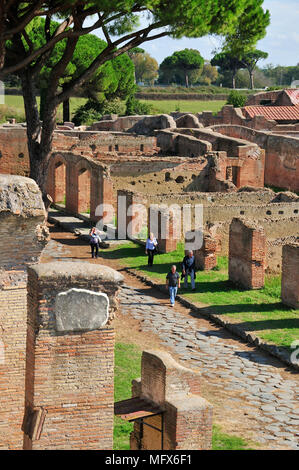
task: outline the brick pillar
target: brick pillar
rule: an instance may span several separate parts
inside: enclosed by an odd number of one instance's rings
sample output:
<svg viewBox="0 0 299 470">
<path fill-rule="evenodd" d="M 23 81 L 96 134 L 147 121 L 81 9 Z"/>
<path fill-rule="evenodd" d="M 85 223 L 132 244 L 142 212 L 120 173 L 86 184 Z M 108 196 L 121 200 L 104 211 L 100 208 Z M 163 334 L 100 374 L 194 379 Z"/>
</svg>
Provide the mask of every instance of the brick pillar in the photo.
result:
<svg viewBox="0 0 299 470">
<path fill-rule="evenodd" d="M 159 251 L 163 253 L 166 253 L 174 251 L 177 249 L 177 243 L 180 238 L 178 219 L 174 213 L 166 208 L 162 208 L 157 205 L 151 205 L 148 211 L 148 233 L 153 232 L 158 241 Z"/>
<path fill-rule="evenodd" d="M 113 410 L 114 400 L 113 393 L 114 371 L 114 330 L 111 324 L 113 313 L 117 306 L 116 294 L 123 277 L 111 268 L 85 263 L 59 262 L 38 265 L 28 268 L 28 322 L 25 403 L 25 414 L 23 424 L 25 436 L 23 449 L 113 449 Z"/>
<path fill-rule="evenodd" d="M 90 215 L 91 220 L 95 222 L 101 220 L 103 224 L 110 223 L 112 222 L 113 216 L 116 211 L 114 197 L 113 185 L 112 181 L 110 177 L 109 168 L 101 165 L 97 165 L 97 168 L 92 167 L 91 184 L 91 192 Z"/>
<path fill-rule="evenodd" d="M 141 232 L 144 227 L 147 227 L 147 218 L 146 201 L 144 195 L 130 191 L 122 190 L 118 190 L 117 195 L 118 208 L 117 213 L 117 227 L 119 238 L 125 238 L 126 236 L 129 238 L 134 238 L 138 236 Z"/>
<path fill-rule="evenodd" d="M 265 256 L 266 250 L 266 239 L 263 227 L 257 225 L 250 221 L 243 219 L 233 218 L 230 226 L 229 237 L 229 280 L 243 288 L 248 289 L 258 289 L 264 287 Z"/>
<path fill-rule="evenodd" d="M 12 175 L 0 175 L 0 316 L 0 450 L 8 449 L 21 450 L 23 445 L 23 433 L 21 429 L 24 410 L 24 403 L 27 313 L 27 278 L 26 265 L 38 261 L 42 250 L 47 242 L 48 230 L 45 224 L 45 211 L 40 192 L 36 183 L 28 178 Z"/>
<path fill-rule="evenodd" d="M 211 448 L 212 432 L 212 406 L 200 396 L 200 372 L 185 368 L 179 364 L 167 353 L 160 351 L 143 351 L 142 360 L 141 385 L 136 382 L 132 390 L 135 394 L 139 392 L 141 398 L 149 401 L 164 410 L 163 423 L 163 450 L 181 450 L 185 449 L 192 450 L 206 450 Z M 161 450 L 161 433 L 145 425 L 141 436 L 140 431 L 140 425 L 136 422 L 131 437 L 131 449 L 137 449 L 139 445 L 143 450 Z M 162 419 L 161 415 L 144 418 L 144 422 L 153 425 L 160 429 L 162 425 Z"/>
<path fill-rule="evenodd" d="M 283 246 L 282 251 L 282 269 L 281 292 L 281 298 L 283 303 L 298 310 L 299 306 L 299 243 L 294 243 L 292 244 L 288 244 Z"/>
</svg>

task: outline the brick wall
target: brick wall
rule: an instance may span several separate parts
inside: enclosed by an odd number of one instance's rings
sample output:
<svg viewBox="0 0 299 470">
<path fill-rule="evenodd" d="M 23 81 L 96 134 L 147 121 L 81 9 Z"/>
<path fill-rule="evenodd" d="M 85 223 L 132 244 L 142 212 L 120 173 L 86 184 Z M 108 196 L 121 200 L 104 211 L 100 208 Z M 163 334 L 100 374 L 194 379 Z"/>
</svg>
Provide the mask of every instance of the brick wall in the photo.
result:
<svg viewBox="0 0 299 470">
<path fill-rule="evenodd" d="M 23 433 L 21 429 L 24 411 L 25 366 L 27 305 L 26 298 L 26 274 L 22 271 L 6 272 L 0 273 L 0 336 L 1 346 L 4 352 L 4 356 L 0 362 L 0 450 L 5 450 L 9 449 L 18 450 L 22 449 L 23 443 Z"/>
<path fill-rule="evenodd" d="M 197 250 L 194 250 L 195 261 L 196 269 L 205 270 L 211 270 L 217 266 L 217 257 L 216 255 L 218 247 L 218 241 L 216 238 L 212 238 L 210 235 L 205 233 L 203 236 L 203 244 L 201 248 Z"/>
<path fill-rule="evenodd" d="M 164 253 L 175 251 L 177 247 L 177 243 L 181 238 L 181 227 L 179 222 L 178 213 L 181 212 L 174 209 L 163 209 L 154 206 L 150 206 L 148 213 L 148 233 L 153 233 L 157 239 L 159 252 Z"/>
<path fill-rule="evenodd" d="M 21 127 L 0 127 L 0 173 L 20 175 L 23 176 L 29 176 L 29 157 L 27 145 L 27 140 L 26 129 Z"/>
<path fill-rule="evenodd" d="M 138 237 L 144 227 L 147 227 L 147 212 L 145 204 L 145 199 L 143 195 L 132 191 L 119 190 L 117 193 L 117 229 L 119 238 L 133 238 Z"/>
<path fill-rule="evenodd" d="M 200 396 L 200 372 L 185 368 L 174 361 L 170 355 L 161 351 L 143 351 L 142 360 L 141 382 L 135 382 L 133 389 L 133 396 L 138 396 L 160 407 L 164 411 L 162 423 L 161 415 L 145 418 L 144 422 L 156 426 L 159 430 L 163 424 L 163 450 L 170 450 L 182 449 L 196 450 L 211 449 L 212 429 L 212 406 Z M 131 449 L 161 449 L 161 433 L 144 425 L 142 436 L 140 424 L 135 423 L 133 432 L 131 436 Z"/>
<path fill-rule="evenodd" d="M 26 286 L 27 282 L 26 265 L 37 262 L 48 238 L 47 229 L 44 225 L 45 219 L 45 211 L 40 192 L 35 182 L 27 178 L 19 176 L 0 175 L 0 320 L 0 346 L 5 355 L 0 361 L 0 449 L 21 449 L 23 445 L 23 433 L 21 429 L 24 412 L 24 403 L 27 315 L 27 305 Z"/>
<path fill-rule="evenodd" d="M 251 221 L 235 218 L 231 221 L 229 236 L 229 280 L 238 285 L 246 289 L 255 289 L 262 288 L 264 284 L 265 258 L 265 249 L 266 239 L 264 229 Z"/>
<path fill-rule="evenodd" d="M 265 150 L 265 174 L 264 176 L 265 184 L 287 189 L 297 192 L 299 191 L 299 139 L 297 138 L 278 134 L 260 131 L 237 125 L 218 125 L 212 127 L 218 132 L 234 137 L 242 138 L 256 143 Z"/>
<path fill-rule="evenodd" d="M 299 309 L 299 243 L 293 243 L 284 245 L 282 251 L 282 271 L 281 294 L 282 302 L 287 305 L 296 309 Z"/>
<path fill-rule="evenodd" d="M 116 307 L 115 296 L 123 277 L 111 269 L 101 266 L 92 266 L 85 263 L 49 263 L 28 268 L 28 323 L 25 402 L 26 408 L 24 420 L 25 449 L 113 449 L 113 410 L 114 354 L 114 329 L 109 322 Z M 82 319 L 78 319 L 80 325 L 70 332 L 68 327 L 62 331 L 57 329 L 57 295 L 62 292 L 68 292 L 72 288 L 83 289 L 89 293 L 98 292 L 105 292 L 110 300 L 110 319 L 99 328 L 95 328 L 92 317 L 89 323 L 82 324 Z M 66 314 L 73 323 L 77 321 L 74 311 L 71 307 Z M 83 298 L 81 307 L 82 315 L 91 309 L 90 301 L 85 306 Z M 35 425 L 31 418 L 37 412 L 43 413 Z"/>
</svg>

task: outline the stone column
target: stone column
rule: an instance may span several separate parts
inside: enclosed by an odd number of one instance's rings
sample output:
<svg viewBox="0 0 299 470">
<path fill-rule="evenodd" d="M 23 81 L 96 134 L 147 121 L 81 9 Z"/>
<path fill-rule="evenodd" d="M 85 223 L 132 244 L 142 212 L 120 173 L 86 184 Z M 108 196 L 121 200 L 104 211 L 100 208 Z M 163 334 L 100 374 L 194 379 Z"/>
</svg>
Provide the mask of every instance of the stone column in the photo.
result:
<svg viewBox="0 0 299 470">
<path fill-rule="evenodd" d="M 120 274 L 108 267 L 81 262 L 59 262 L 42 264 L 28 268 L 28 321 L 25 402 L 25 412 L 23 428 L 25 434 L 24 449 L 112 449 L 113 445 L 114 330 L 111 322 L 117 306 L 116 296 L 119 285 L 124 280 Z"/>
<path fill-rule="evenodd" d="M 299 243 L 294 243 L 292 244 L 288 244 L 283 246 L 282 251 L 282 269 L 281 292 L 281 298 L 283 303 L 298 310 L 299 306 Z"/>
<path fill-rule="evenodd" d="M 266 240 L 264 228 L 250 221 L 239 218 L 233 218 L 230 226 L 229 239 L 229 280 L 243 288 L 248 289 L 258 289 L 264 287 L 265 258 L 266 248 Z"/>
<path fill-rule="evenodd" d="M 25 364 L 26 353 L 27 307 L 26 292 L 27 277 L 26 264 L 31 264 L 38 261 L 41 253 L 47 242 L 48 236 L 48 230 L 45 224 L 46 214 L 40 191 L 35 181 L 28 178 L 12 175 L 0 175 L 0 333 L 0 450 L 8 449 L 21 450 L 23 443 L 23 433 L 21 429 L 24 410 Z"/>
</svg>

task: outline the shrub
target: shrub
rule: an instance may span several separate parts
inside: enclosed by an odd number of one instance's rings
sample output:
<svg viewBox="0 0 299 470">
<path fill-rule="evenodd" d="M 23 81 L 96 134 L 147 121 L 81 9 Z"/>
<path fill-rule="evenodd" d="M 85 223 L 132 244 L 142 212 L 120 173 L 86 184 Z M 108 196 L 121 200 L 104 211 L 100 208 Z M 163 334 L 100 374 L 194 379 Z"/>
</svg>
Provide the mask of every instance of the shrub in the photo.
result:
<svg viewBox="0 0 299 470">
<path fill-rule="evenodd" d="M 236 108 L 240 108 L 244 106 L 247 100 L 247 97 L 244 95 L 235 90 L 232 90 L 229 95 L 228 97 L 227 104 L 231 104 L 232 105 Z"/>
<path fill-rule="evenodd" d="M 152 114 L 152 107 L 150 104 L 144 103 L 135 98 L 133 94 L 127 99 L 126 104 L 126 115 L 145 115 Z"/>
<path fill-rule="evenodd" d="M 126 106 L 124 102 L 118 98 L 110 100 L 103 99 L 102 101 L 98 101 L 90 99 L 83 105 L 78 108 L 77 109 L 73 117 L 73 121 L 76 126 L 84 124 L 89 125 L 96 121 L 100 120 L 104 114 L 113 114 L 124 115 L 126 110 Z"/>
</svg>

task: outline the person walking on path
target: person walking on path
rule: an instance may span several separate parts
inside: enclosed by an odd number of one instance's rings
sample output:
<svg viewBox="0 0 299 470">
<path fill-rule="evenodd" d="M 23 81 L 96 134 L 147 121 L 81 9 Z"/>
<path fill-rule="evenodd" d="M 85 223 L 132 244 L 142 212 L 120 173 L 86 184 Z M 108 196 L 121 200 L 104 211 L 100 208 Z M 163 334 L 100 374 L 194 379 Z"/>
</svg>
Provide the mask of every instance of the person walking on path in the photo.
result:
<svg viewBox="0 0 299 470">
<path fill-rule="evenodd" d="M 170 302 L 172 307 L 174 306 L 178 288 L 180 288 L 180 275 L 177 273 L 175 264 L 174 266 L 173 264 L 170 271 L 167 275 L 166 278 L 166 288 L 167 286 L 169 291 L 170 297 Z"/>
<path fill-rule="evenodd" d="M 154 255 L 155 255 L 157 251 L 157 247 L 158 243 L 152 232 L 151 232 L 146 242 L 145 252 L 148 256 L 148 266 L 152 266 L 153 264 Z"/>
<path fill-rule="evenodd" d="M 91 252 L 92 258 L 98 258 L 99 243 L 101 242 L 101 239 L 98 233 L 98 231 L 96 227 L 94 227 L 90 230 L 89 237 L 90 235 L 90 240 Z"/>
<path fill-rule="evenodd" d="M 195 290 L 195 258 L 191 249 L 186 256 L 184 258 L 182 264 L 182 274 L 184 278 L 184 288 L 188 289 L 187 288 L 188 286 L 188 276 L 190 275 L 191 280 L 191 284 L 192 290 Z"/>
</svg>

